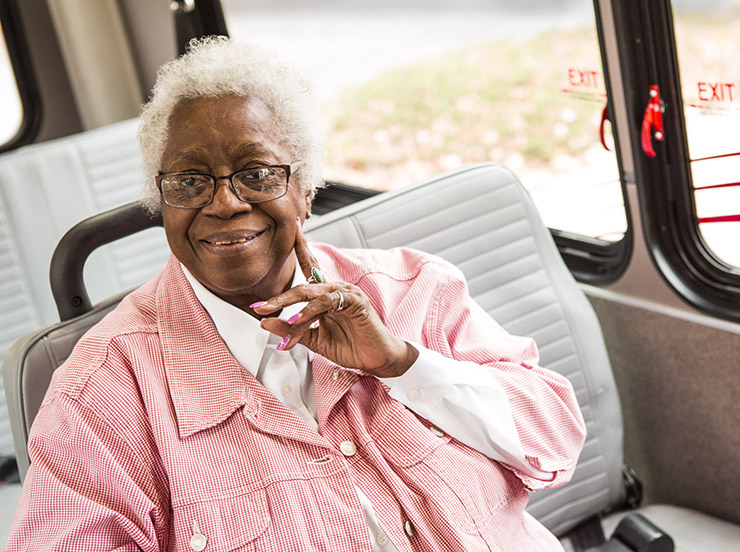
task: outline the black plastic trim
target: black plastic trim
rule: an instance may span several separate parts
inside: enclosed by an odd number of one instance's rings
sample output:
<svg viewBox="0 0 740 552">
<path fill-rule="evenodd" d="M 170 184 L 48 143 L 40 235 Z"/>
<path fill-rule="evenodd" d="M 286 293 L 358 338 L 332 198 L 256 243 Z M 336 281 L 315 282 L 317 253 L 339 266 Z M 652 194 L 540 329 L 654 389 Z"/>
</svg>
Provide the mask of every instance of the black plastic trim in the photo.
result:
<svg viewBox="0 0 740 552">
<path fill-rule="evenodd" d="M 326 188 L 320 188 L 317 192 L 312 205 L 312 212 L 318 215 L 321 215 L 361 200 L 382 193 L 380 191 L 363 188 L 332 181 L 326 181 Z"/>
<path fill-rule="evenodd" d="M 65 321 L 90 311 L 93 307 L 84 283 L 83 271 L 86 260 L 93 251 L 99 247 L 143 230 L 163 224 L 161 214 L 151 215 L 139 202 L 132 202 L 87 218 L 74 226 L 62 237 L 52 256 L 50 267 L 50 282 L 53 295 L 61 321 Z"/>
<path fill-rule="evenodd" d="M 625 0 L 612 3 L 618 33 L 623 39 L 619 43 L 628 112 L 632 148 L 635 165 L 635 175 L 646 242 L 654 263 L 665 280 L 688 304 L 711 315 L 740 322 L 740 270 L 723 263 L 707 247 L 699 231 L 694 201 L 673 22 L 672 6 L 669 0 L 646 2 L 639 0 Z M 665 106 L 663 120 L 665 141 L 654 143 L 656 157 L 650 159 L 642 150 L 640 136 L 642 119 L 648 99 L 649 86 L 658 84 Z"/>
<path fill-rule="evenodd" d="M 629 230 L 619 242 L 612 242 L 569 233 L 551 228 L 551 233 L 560 253 L 576 280 L 593 285 L 603 285 L 617 280 L 624 272 L 629 262 L 632 249 L 632 234 Z"/>
<path fill-rule="evenodd" d="M 175 24 L 178 52 L 181 56 L 185 51 L 187 43 L 193 38 L 198 38 L 204 36 L 216 35 L 229 36 L 227 27 L 220 0 L 194 0 L 194 8 L 191 12 L 183 9 L 175 10 Z"/>
<path fill-rule="evenodd" d="M 0 145 L 0 153 L 17 148 L 22 145 L 32 142 L 38 133 L 41 125 L 42 105 L 30 56 L 23 29 L 17 0 L 0 0 L 0 21 L 12 67 L 14 73 L 23 111 L 20 127 L 14 136 L 6 142 Z"/>
</svg>

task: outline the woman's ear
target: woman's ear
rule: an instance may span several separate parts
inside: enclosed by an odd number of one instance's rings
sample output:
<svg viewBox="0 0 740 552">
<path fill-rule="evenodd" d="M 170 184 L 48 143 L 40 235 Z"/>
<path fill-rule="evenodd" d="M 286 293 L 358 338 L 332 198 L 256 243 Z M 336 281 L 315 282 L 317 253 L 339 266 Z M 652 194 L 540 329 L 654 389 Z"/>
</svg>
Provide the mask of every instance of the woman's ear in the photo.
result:
<svg viewBox="0 0 740 552">
<path fill-rule="evenodd" d="M 311 212 L 313 200 L 315 193 L 312 187 L 311 189 L 305 191 L 304 196 L 305 207 L 304 220 L 308 220 L 311 216 Z"/>
</svg>

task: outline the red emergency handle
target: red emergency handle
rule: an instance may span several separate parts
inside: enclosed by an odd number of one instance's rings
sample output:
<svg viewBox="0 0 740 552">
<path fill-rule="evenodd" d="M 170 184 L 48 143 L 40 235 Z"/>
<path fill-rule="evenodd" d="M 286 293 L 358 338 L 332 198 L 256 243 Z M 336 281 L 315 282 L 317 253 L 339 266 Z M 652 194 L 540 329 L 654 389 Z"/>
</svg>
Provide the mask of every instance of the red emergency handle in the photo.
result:
<svg viewBox="0 0 740 552">
<path fill-rule="evenodd" d="M 608 102 L 604 107 L 602 111 L 600 126 L 600 141 L 605 150 L 610 151 L 610 149 L 605 139 L 605 126 L 607 122 L 611 123 L 609 118 L 608 107 Z"/>
<path fill-rule="evenodd" d="M 659 87 L 651 84 L 649 93 L 650 97 L 643 118 L 641 136 L 641 142 L 644 153 L 649 157 L 656 157 L 652 142 L 653 137 L 658 141 L 663 141 L 664 137 L 662 115 L 662 107 L 660 98 Z"/>
</svg>

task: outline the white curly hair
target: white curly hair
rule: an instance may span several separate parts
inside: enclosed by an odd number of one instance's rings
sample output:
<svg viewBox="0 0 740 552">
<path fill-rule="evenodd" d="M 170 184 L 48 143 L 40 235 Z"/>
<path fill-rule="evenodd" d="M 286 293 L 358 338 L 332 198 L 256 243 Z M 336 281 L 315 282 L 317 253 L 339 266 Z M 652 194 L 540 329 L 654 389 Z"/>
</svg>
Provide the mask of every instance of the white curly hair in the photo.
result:
<svg viewBox="0 0 740 552">
<path fill-rule="evenodd" d="M 185 101 L 201 97 L 216 97 L 231 95 L 261 99 L 274 114 L 279 130 L 289 145 L 294 160 L 302 162 L 300 170 L 290 181 L 295 181 L 312 196 L 324 183 L 322 179 L 322 166 L 326 148 L 325 143 L 326 126 L 312 84 L 295 68 L 280 61 L 273 52 L 249 43 L 239 42 L 219 35 L 192 40 L 182 56 L 163 65 L 159 70 L 149 101 L 143 106 L 140 120 L 139 133 L 145 182 L 142 201 L 149 212 L 156 213 L 161 209 L 160 195 L 155 183 L 168 135 L 170 119 L 175 108 Z"/>
</svg>

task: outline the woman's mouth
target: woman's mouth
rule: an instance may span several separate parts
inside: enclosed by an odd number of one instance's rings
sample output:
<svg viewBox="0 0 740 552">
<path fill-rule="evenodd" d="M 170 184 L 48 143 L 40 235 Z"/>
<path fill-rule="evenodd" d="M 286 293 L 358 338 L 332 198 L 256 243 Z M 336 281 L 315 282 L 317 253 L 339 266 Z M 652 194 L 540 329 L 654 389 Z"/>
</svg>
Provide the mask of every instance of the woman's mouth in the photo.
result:
<svg viewBox="0 0 740 552">
<path fill-rule="evenodd" d="M 265 231 L 263 230 L 258 232 L 248 231 L 232 232 L 228 233 L 211 235 L 201 241 L 210 252 L 218 254 L 226 254 L 239 253 L 251 247 L 258 238 L 263 235 Z"/>
<path fill-rule="evenodd" d="M 249 238 L 243 238 L 236 240 L 223 241 L 219 241 L 207 242 L 213 245 L 229 245 L 241 243 L 246 243 L 247 241 L 251 241 L 256 236 L 253 236 Z"/>
</svg>

